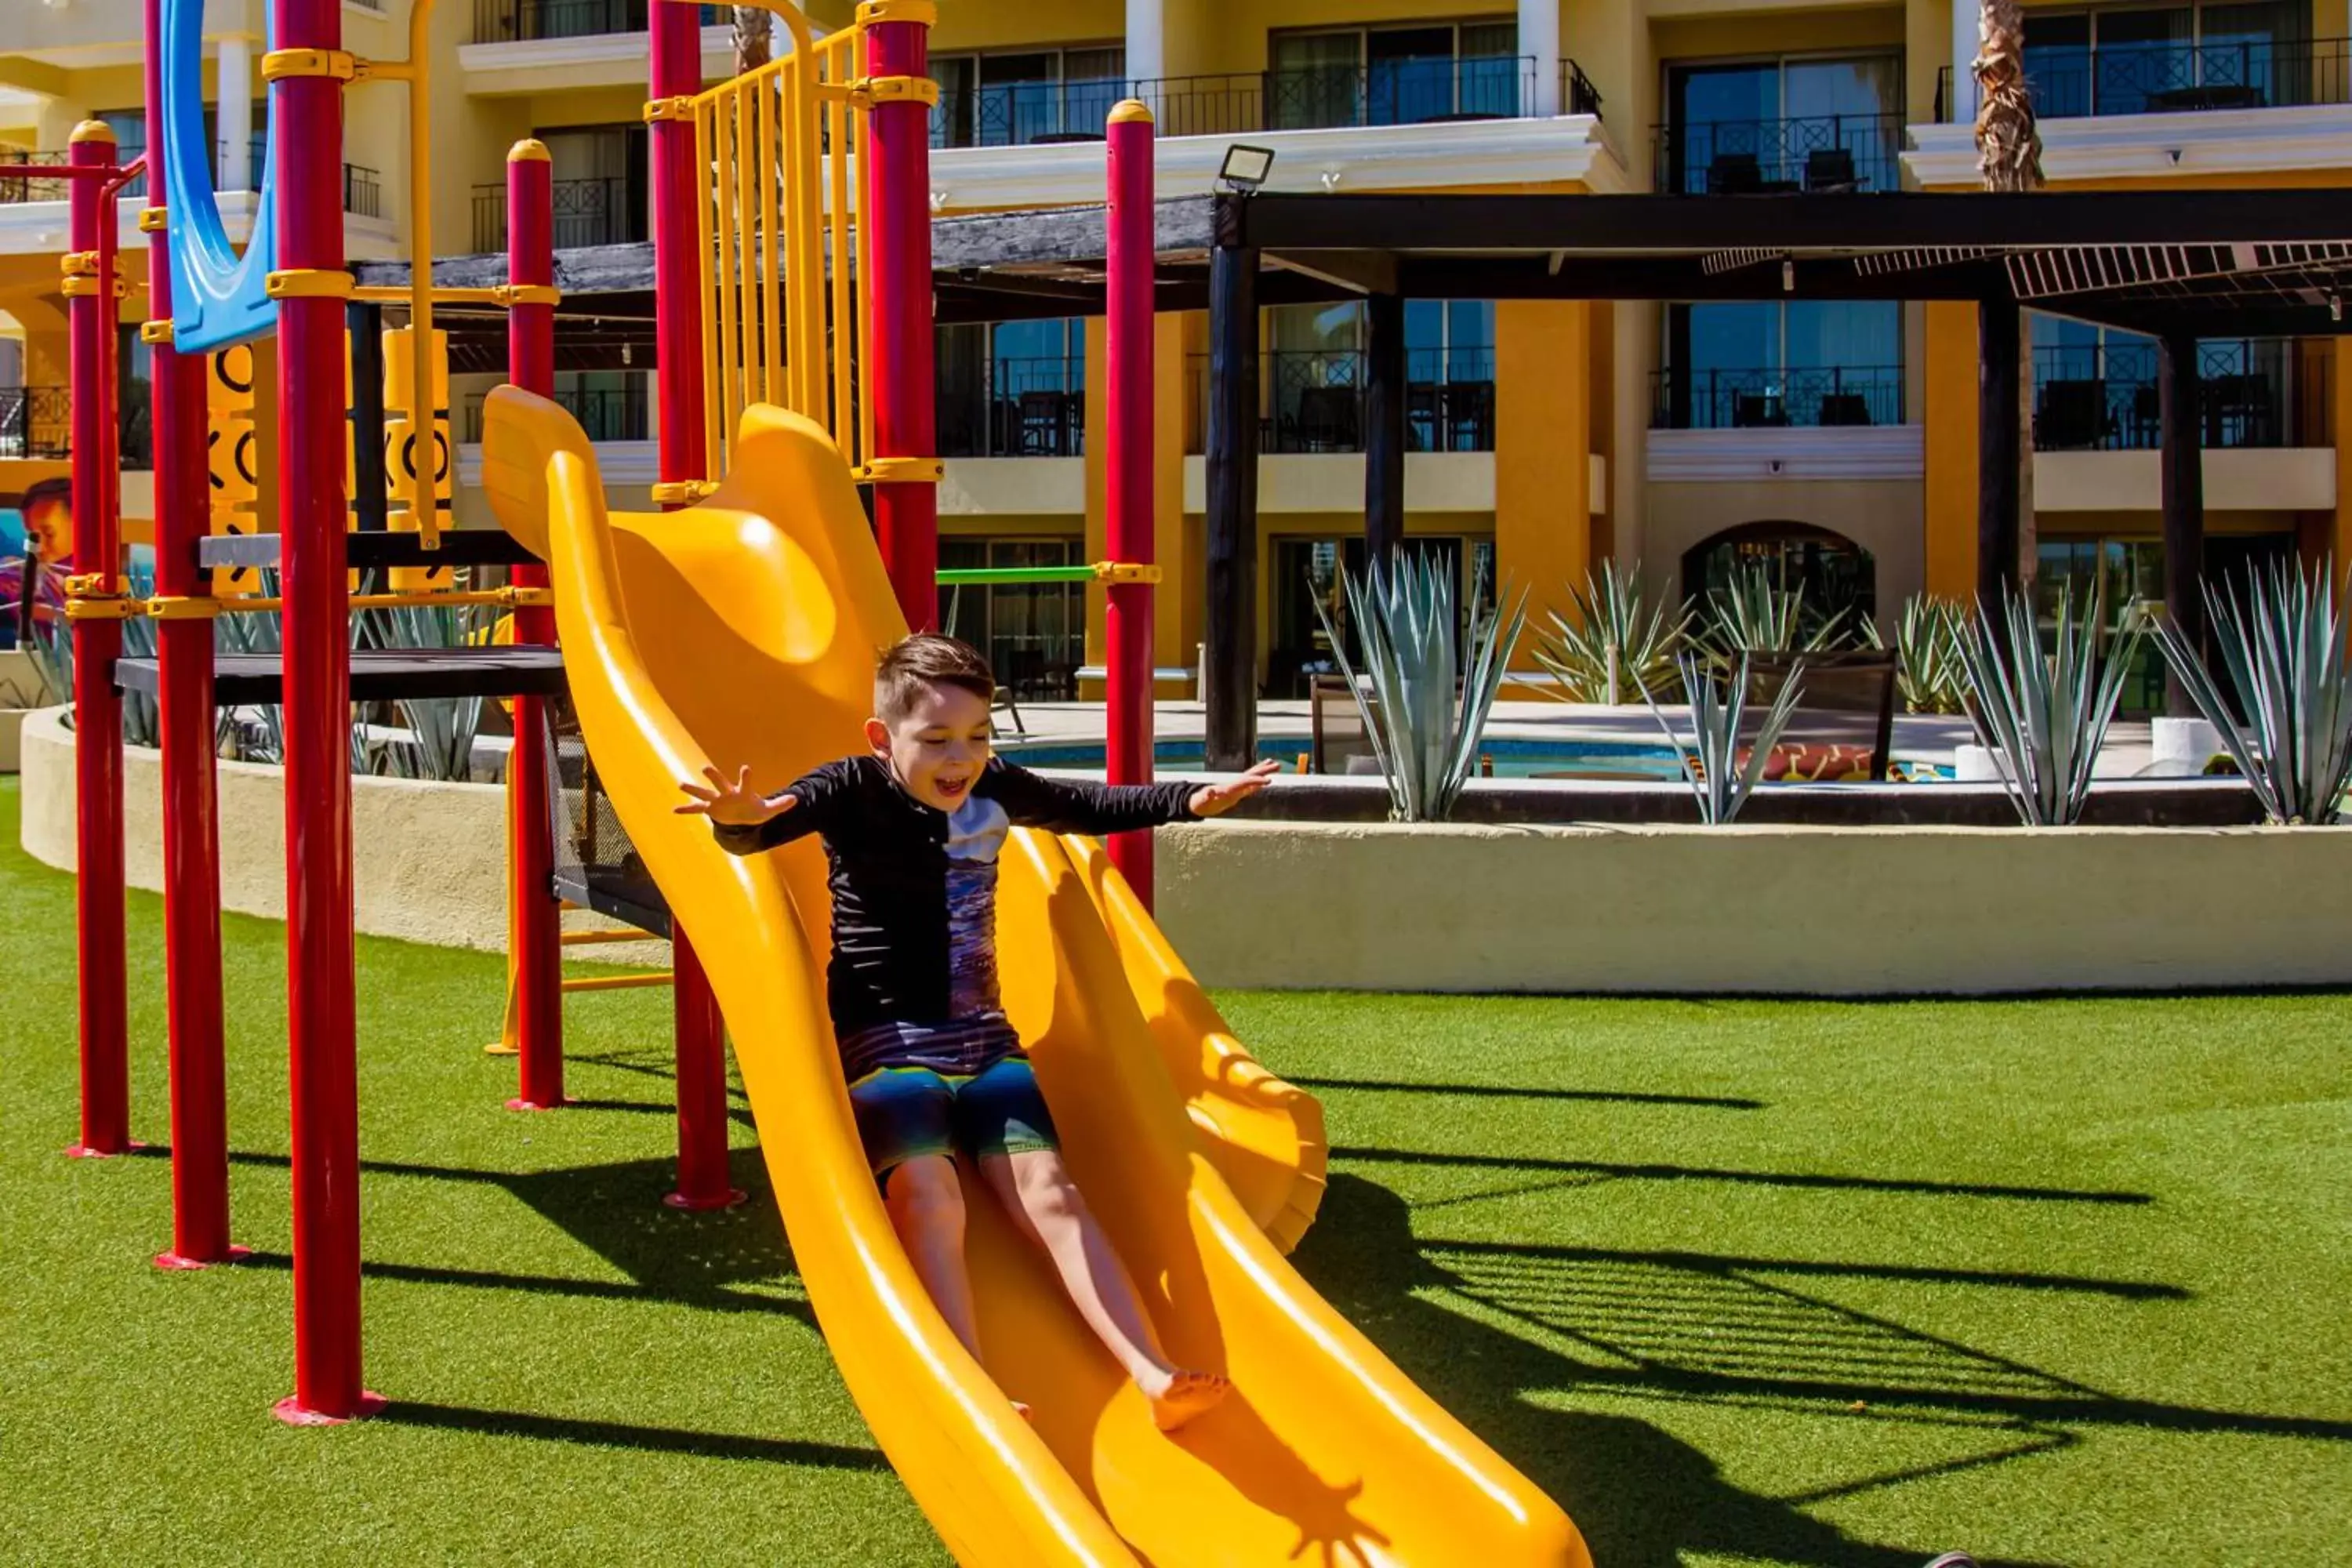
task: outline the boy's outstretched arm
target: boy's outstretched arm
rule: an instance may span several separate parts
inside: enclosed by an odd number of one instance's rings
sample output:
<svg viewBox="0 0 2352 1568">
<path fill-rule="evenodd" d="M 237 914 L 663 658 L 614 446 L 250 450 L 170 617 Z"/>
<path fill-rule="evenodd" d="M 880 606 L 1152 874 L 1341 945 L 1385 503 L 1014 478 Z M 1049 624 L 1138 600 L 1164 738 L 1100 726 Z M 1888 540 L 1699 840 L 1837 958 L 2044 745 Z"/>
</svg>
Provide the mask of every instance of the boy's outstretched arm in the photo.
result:
<svg viewBox="0 0 2352 1568">
<path fill-rule="evenodd" d="M 996 777 L 992 794 L 1016 825 L 1057 832 L 1098 835 L 1150 828 L 1169 823 L 1217 816 L 1264 789 L 1280 766 L 1273 761 L 1264 762 L 1234 779 L 1214 785 L 1182 783 L 1113 786 L 1087 781 L 1048 779 L 1001 759 L 990 765 Z"/>
<path fill-rule="evenodd" d="M 752 854 L 786 843 L 824 827 L 824 806 L 835 793 L 827 769 L 817 769 L 774 795 L 764 795 L 750 787 L 748 764 L 739 768 L 731 779 L 713 765 L 704 766 L 708 785 L 682 780 L 679 787 L 690 799 L 674 808 L 678 815 L 702 815 L 710 818 L 719 847 L 738 855 Z"/>
</svg>

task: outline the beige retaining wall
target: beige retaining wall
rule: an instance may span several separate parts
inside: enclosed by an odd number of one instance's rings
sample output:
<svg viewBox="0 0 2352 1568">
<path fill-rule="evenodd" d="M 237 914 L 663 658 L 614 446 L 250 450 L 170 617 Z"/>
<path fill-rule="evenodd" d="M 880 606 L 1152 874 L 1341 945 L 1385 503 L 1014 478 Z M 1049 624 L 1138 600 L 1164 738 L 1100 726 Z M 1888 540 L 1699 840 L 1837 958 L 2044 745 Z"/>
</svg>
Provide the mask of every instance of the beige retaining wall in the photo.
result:
<svg viewBox="0 0 2352 1568">
<path fill-rule="evenodd" d="M 1728 827 L 1421 827 L 1238 822 L 1160 833 L 1158 911 L 1169 935 L 1205 983 L 1221 985 L 1451 991 L 1693 992 L 1870 994 L 2352 983 L 2352 829 L 2043 829 Z"/>
<path fill-rule="evenodd" d="M 37 702 L 44 688 L 29 653 L 20 647 L 0 649 L 0 775 L 19 772 L 20 728 L 29 709 L 16 706 L 21 702 Z"/>
<path fill-rule="evenodd" d="M 504 952 L 506 944 L 505 793 L 502 786 L 359 777 L 352 779 L 355 922 L 360 932 L 446 946 Z M 281 770 L 226 761 L 218 765 L 223 907 L 233 911 L 282 920 L 285 912 L 285 847 Z M 76 866 L 73 742 L 61 708 L 37 711 L 26 723 L 21 837 L 25 850 L 46 864 L 70 870 Z M 126 866 L 131 886 L 153 890 L 162 886 L 159 752 L 131 747 L 125 763 Z M 625 964 L 667 963 L 667 944 L 649 941 L 581 950 L 599 962 Z M 574 923 L 607 923 L 583 914 Z"/>
<path fill-rule="evenodd" d="M 1244 822 L 1169 828 L 1159 834 L 1159 916 L 1201 979 L 1211 985 L 1402 990 L 1883 994 L 2352 983 L 2352 829 L 2082 829 L 1403 826 Z M 367 933 L 496 951 L 505 943 L 504 796 L 499 787 L 361 778 L 353 785 L 358 927 Z M 232 910 L 283 917 L 281 774 L 268 767 L 221 764 L 224 904 Z M 35 858 L 69 869 L 74 860 L 71 738 L 55 710 L 27 723 L 22 839 Z M 126 806 L 131 881 L 149 889 L 160 885 L 157 757 L 128 753 Z M 663 956 L 634 945 L 592 951 L 598 959 L 637 963 Z"/>
</svg>

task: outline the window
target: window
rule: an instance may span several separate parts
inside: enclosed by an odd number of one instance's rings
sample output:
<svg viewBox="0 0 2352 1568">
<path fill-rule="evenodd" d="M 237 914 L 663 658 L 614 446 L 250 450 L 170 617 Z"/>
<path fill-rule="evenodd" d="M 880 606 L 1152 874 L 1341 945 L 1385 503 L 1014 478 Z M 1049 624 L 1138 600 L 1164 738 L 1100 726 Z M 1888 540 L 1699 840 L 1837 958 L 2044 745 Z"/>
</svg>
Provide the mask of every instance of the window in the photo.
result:
<svg viewBox="0 0 2352 1568">
<path fill-rule="evenodd" d="M 559 249 L 642 241 L 648 237 L 647 133 L 644 126 L 625 124 L 546 130 L 535 132 L 549 150 L 553 187 L 554 246 Z M 500 232 L 494 245 L 476 247 L 482 249 L 504 248 L 502 186 Z"/>
<path fill-rule="evenodd" d="M 1904 421 L 1902 310 L 1895 301 L 1786 300 L 1676 304 L 1666 311 L 1667 342 L 1653 426 L 1677 429 L 1784 426 L 1900 425 Z"/>
<path fill-rule="evenodd" d="M 2030 14 L 2025 22 L 2025 64 L 2037 112 L 2051 118 L 2129 114 L 2221 108 L 2251 108 L 2307 102 L 2311 84 L 2294 54 L 2308 27 L 2308 13 L 2281 4 L 2101 9 L 2061 15 Z"/>
<path fill-rule="evenodd" d="M 1268 696 L 1279 699 L 1306 697 L 1312 675 L 1339 673 L 1318 605 L 1349 644 L 1346 650 L 1350 660 L 1359 660 L 1339 569 L 1360 575 L 1364 571 L 1365 547 L 1360 533 L 1340 537 L 1278 537 L 1272 549 L 1274 581 L 1267 589 L 1273 621 L 1268 656 Z M 1457 594 L 1457 638 L 1474 610 L 1491 615 L 1495 606 L 1495 561 L 1492 537 L 1412 536 L 1403 542 L 1406 554 L 1454 577 Z"/>
<path fill-rule="evenodd" d="M 1901 57 L 1894 53 L 1828 58 L 1785 58 L 1674 66 L 1667 72 L 1668 121 L 1661 134 L 1657 172 L 1661 189 L 1684 194 L 1756 194 L 1768 191 L 1899 189 L 1903 110 Z"/>
<path fill-rule="evenodd" d="M 1273 129 L 1414 123 L 1450 119 L 1513 117 L 1524 112 L 1523 62 L 1517 58 L 1517 37 L 1516 20 L 1280 34 L 1273 36 L 1266 124 Z"/>
<path fill-rule="evenodd" d="M 1101 139 L 1109 110 L 1128 93 L 1123 47 L 932 58 L 929 67 L 941 91 L 930 118 L 931 144 L 937 148 L 1013 145 Z"/>
<path fill-rule="evenodd" d="M 1325 304 L 1274 307 L 1269 312 L 1271 345 L 1265 368 L 1272 416 L 1265 450 L 1276 452 L 1355 451 L 1362 449 L 1361 399 L 1366 379 L 1364 307 L 1355 300 Z M 1490 300 L 1408 300 L 1405 305 L 1408 447 L 1416 451 L 1493 450 L 1494 390 L 1494 306 Z"/>
<path fill-rule="evenodd" d="M 2152 449 L 2162 444 L 2158 342 L 2151 338 L 2056 317 L 2034 315 L 2031 321 L 2034 386 L 2033 435 L 2038 449 Z M 2308 388 L 2299 383 L 2294 343 L 2285 339 L 2200 339 L 2197 352 L 2199 439 L 2207 447 L 2276 447 L 2292 444 L 2297 434 L 2298 395 Z"/>
<path fill-rule="evenodd" d="M 1076 671 L 1084 660 L 1086 610 L 1084 586 L 1074 583 L 978 586 L 943 586 L 939 590 L 940 625 L 946 632 L 984 650 L 1000 686 L 1017 700 L 1073 700 L 1076 695 Z M 944 569 L 1076 565 L 1085 562 L 1083 539 L 1048 537 L 992 539 L 950 536 L 940 539 L 939 565 Z"/>
</svg>

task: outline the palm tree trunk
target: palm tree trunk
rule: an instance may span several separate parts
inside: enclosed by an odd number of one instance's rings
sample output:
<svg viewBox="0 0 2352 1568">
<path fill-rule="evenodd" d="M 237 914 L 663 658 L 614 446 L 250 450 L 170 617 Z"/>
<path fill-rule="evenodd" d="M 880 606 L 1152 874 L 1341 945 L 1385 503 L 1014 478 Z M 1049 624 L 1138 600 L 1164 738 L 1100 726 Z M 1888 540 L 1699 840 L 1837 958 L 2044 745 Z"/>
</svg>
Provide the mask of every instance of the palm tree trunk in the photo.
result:
<svg viewBox="0 0 2352 1568">
<path fill-rule="evenodd" d="M 1982 188 L 1990 192 L 2031 192 L 2042 187 L 2042 149 L 2023 61 L 2023 17 L 2019 0 L 1980 0 L 1979 55 L 1971 66 L 1979 90 L 1975 132 Z M 2033 375 L 2030 339 L 2020 357 L 2020 498 L 2018 583 L 2030 597 L 2038 559 L 2038 535 L 2033 480 L 2032 410 Z"/>
<path fill-rule="evenodd" d="M 735 75 L 741 76 L 770 63 L 772 20 L 772 14 L 759 5 L 737 5 L 731 8 Z"/>
</svg>

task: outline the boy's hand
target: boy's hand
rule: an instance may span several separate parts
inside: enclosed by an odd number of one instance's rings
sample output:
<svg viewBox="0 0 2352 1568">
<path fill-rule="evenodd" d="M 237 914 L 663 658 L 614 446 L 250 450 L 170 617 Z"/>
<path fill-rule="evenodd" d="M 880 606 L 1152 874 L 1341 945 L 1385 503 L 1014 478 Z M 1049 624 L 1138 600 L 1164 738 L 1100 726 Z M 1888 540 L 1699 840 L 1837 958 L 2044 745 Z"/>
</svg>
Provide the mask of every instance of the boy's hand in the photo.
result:
<svg viewBox="0 0 2352 1568">
<path fill-rule="evenodd" d="M 677 815 L 706 815 L 718 826 L 740 827 L 758 826 L 799 805 L 797 796 L 786 794 L 771 801 L 748 786 L 749 764 L 740 768 L 731 782 L 715 767 L 706 764 L 703 771 L 710 783 L 709 787 L 684 780 L 679 786 L 692 800 L 675 808 Z"/>
<path fill-rule="evenodd" d="M 1241 801 L 1263 791 L 1282 767 L 1277 761 L 1268 759 L 1260 762 L 1234 780 L 1222 784 L 1202 785 L 1192 794 L 1188 802 L 1189 808 L 1195 816 L 1207 817 L 1221 815 Z"/>
</svg>

